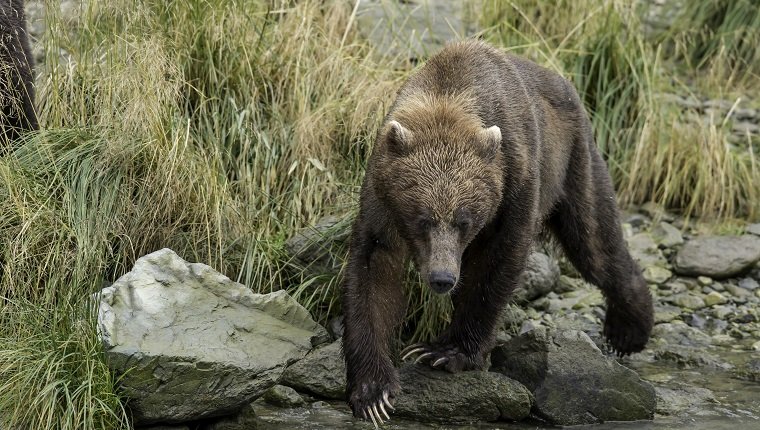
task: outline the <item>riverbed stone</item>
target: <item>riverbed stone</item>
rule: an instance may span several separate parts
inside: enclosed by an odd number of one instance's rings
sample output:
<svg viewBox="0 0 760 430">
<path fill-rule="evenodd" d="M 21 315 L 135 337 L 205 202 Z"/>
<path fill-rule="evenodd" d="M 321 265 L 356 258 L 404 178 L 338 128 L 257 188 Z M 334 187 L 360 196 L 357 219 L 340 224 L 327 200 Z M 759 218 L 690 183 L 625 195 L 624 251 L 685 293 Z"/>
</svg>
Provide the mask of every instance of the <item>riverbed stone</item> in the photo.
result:
<svg viewBox="0 0 760 430">
<path fill-rule="evenodd" d="M 653 240 L 660 246 L 668 248 L 683 244 L 684 240 L 680 231 L 675 227 L 669 223 L 663 221 L 656 224 L 651 230 Z"/>
<path fill-rule="evenodd" d="M 711 306 L 719 304 L 725 304 L 728 300 L 722 294 L 716 291 L 708 293 L 704 298 L 704 302 L 706 306 Z"/>
<path fill-rule="evenodd" d="M 276 384 L 288 364 L 303 358 L 310 349 L 329 338 L 326 330 L 314 321 L 306 310 L 282 290 L 268 294 L 257 294 L 203 264 L 186 262 L 170 249 L 163 249 L 138 259 L 133 269 L 100 293 L 98 324 L 109 368 L 119 376 L 123 396 L 127 398 L 136 424 L 178 423 L 228 414 L 238 410 Z"/>
<path fill-rule="evenodd" d="M 665 268 L 658 266 L 649 266 L 644 268 L 643 272 L 643 276 L 646 281 L 652 284 L 662 284 L 669 280 L 672 276 L 672 272 Z"/>
<path fill-rule="evenodd" d="M 654 319 L 656 324 L 667 322 L 669 322 L 679 317 L 681 313 L 681 309 L 675 306 L 667 305 L 661 305 L 657 304 L 659 305 L 655 305 L 654 314 Z"/>
<path fill-rule="evenodd" d="M 695 310 L 703 308 L 706 306 L 704 299 L 699 295 L 693 292 L 684 292 L 667 297 L 666 300 L 675 305 L 681 308 L 683 308 Z"/>
<path fill-rule="evenodd" d="M 749 291 L 753 291 L 757 290 L 760 286 L 760 284 L 755 279 L 751 278 L 742 278 L 738 283 L 738 287 L 742 288 Z"/>
<path fill-rule="evenodd" d="M 709 276 L 715 279 L 721 279 L 737 275 L 751 268 L 760 258 L 760 237 L 752 235 L 744 235 L 740 236 L 712 236 L 695 238 L 687 242 L 677 253 L 674 266 L 676 273 L 687 276 L 697 276 L 702 275 Z"/>
<path fill-rule="evenodd" d="M 468 371 L 455 374 L 434 370 L 425 365 L 406 364 L 399 371 L 402 390 L 394 402 L 395 415 L 417 420 L 453 423 L 473 423 L 479 421 L 494 421 L 501 420 L 518 421 L 527 417 L 530 413 L 533 397 L 528 389 L 518 382 L 500 373 L 480 371 Z"/>
<path fill-rule="evenodd" d="M 527 264 L 525 269 L 521 275 L 518 287 L 512 296 L 512 300 L 517 303 L 525 303 L 545 295 L 553 290 L 559 280 L 560 274 L 560 268 L 556 261 L 551 257 L 545 254 L 538 252 L 532 252 L 528 258 Z"/>
<path fill-rule="evenodd" d="M 657 413 L 662 415 L 677 416 L 692 412 L 694 409 L 701 408 L 709 404 L 717 403 L 714 393 L 708 389 L 684 384 L 676 384 L 671 382 L 666 386 L 660 386 L 656 387 L 657 399 Z"/>
<path fill-rule="evenodd" d="M 641 267 L 657 266 L 664 267 L 667 265 L 667 261 L 658 247 L 651 234 L 647 232 L 640 232 L 627 239 L 627 243 L 631 254 L 635 261 L 637 261 Z"/>
<path fill-rule="evenodd" d="M 263 398 L 269 403 L 276 406 L 288 408 L 296 407 L 305 404 L 304 399 L 293 388 L 282 385 L 275 385 L 264 393 Z"/>
<path fill-rule="evenodd" d="M 585 333 L 573 330 L 554 331 L 536 329 L 521 335 L 494 349 L 491 356 L 493 370 L 504 374 L 521 382 L 532 391 L 535 397 L 533 412 L 540 417 L 556 425 L 574 425 L 595 423 L 607 421 L 622 421 L 652 419 L 655 411 L 656 398 L 653 386 L 642 379 L 633 371 L 624 367 L 611 358 L 605 357 Z"/>
<path fill-rule="evenodd" d="M 281 384 L 325 398 L 334 399 L 344 399 L 346 390 L 346 366 L 341 352 L 342 340 L 338 340 L 330 344 L 317 348 L 310 352 L 302 359 L 287 368 L 281 380 Z"/>
</svg>

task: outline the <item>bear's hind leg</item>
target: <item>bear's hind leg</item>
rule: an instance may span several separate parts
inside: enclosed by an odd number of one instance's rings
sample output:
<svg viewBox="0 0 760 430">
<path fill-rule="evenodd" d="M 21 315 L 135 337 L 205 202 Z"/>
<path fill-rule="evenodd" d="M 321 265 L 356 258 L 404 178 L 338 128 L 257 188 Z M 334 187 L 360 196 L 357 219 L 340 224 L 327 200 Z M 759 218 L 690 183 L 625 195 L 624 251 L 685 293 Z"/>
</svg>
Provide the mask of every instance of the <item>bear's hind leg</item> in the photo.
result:
<svg viewBox="0 0 760 430">
<path fill-rule="evenodd" d="M 613 187 L 604 162 L 591 141 L 588 153 L 573 157 L 575 163 L 570 166 L 565 186 L 565 195 L 548 221 L 549 226 L 563 247 L 569 259 L 587 281 L 600 287 L 606 298 L 607 308 L 604 329 L 604 334 L 613 349 L 621 356 L 642 350 L 648 341 L 653 325 L 653 307 L 651 295 L 639 267 L 628 252 L 622 233 Z"/>
</svg>

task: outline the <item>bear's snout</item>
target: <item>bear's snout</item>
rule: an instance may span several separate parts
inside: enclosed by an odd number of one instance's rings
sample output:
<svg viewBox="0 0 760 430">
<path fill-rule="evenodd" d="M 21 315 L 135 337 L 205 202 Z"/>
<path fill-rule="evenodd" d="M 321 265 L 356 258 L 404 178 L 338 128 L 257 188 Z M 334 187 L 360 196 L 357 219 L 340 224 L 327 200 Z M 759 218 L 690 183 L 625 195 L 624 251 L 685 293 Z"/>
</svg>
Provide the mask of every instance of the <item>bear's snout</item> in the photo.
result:
<svg viewBox="0 0 760 430">
<path fill-rule="evenodd" d="M 455 276 L 451 273 L 442 271 L 435 271 L 430 273 L 429 280 L 429 284 L 434 291 L 439 294 L 444 294 L 450 291 L 455 285 L 457 280 Z"/>
</svg>

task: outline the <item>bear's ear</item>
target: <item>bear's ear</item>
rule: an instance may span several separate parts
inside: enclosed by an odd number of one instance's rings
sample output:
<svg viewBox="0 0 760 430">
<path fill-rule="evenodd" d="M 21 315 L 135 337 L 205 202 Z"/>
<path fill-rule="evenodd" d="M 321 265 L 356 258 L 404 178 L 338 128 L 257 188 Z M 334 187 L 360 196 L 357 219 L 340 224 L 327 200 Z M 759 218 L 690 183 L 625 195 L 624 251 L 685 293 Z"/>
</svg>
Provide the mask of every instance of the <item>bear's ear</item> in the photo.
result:
<svg viewBox="0 0 760 430">
<path fill-rule="evenodd" d="M 403 156 L 409 152 L 412 133 L 398 122 L 394 120 L 390 120 L 387 125 L 386 139 L 389 150 L 396 155 Z"/>
<path fill-rule="evenodd" d="M 479 137 L 482 147 L 482 156 L 489 161 L 494 159 L 500 148 L 502 137 L 500 128 L 496 125 L 491 127 L 482 129 L 479 133 Z"/>
</svg>

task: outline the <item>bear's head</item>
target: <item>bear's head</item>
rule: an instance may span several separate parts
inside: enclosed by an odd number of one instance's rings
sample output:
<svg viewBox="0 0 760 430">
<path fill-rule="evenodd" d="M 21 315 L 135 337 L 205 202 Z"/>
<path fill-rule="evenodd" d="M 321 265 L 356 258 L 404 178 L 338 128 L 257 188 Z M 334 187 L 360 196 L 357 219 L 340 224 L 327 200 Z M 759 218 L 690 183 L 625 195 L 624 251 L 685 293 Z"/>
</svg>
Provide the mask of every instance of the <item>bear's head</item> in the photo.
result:
<svg viewBox="0 0 760 430">
<path fill-rule="evenodd" d="M 458 283 L 463 252 L 486 224 L 492 220 L 501 202 L 503 179 L 503 158 L 501 148 L 501 132 L 498 126 L 485 127 L 475 115 L 442 111 L 418 113 L 412 116 L 397 115 L 387 122 L 378 139 L 380 161 L 374 168 L 379 171 L 375 187 L 378 195 L 387 207 L 399 232 L 406 242 L 416 266 L 425 282 L 438 294 L 449 293 Z"/>
</svg>

